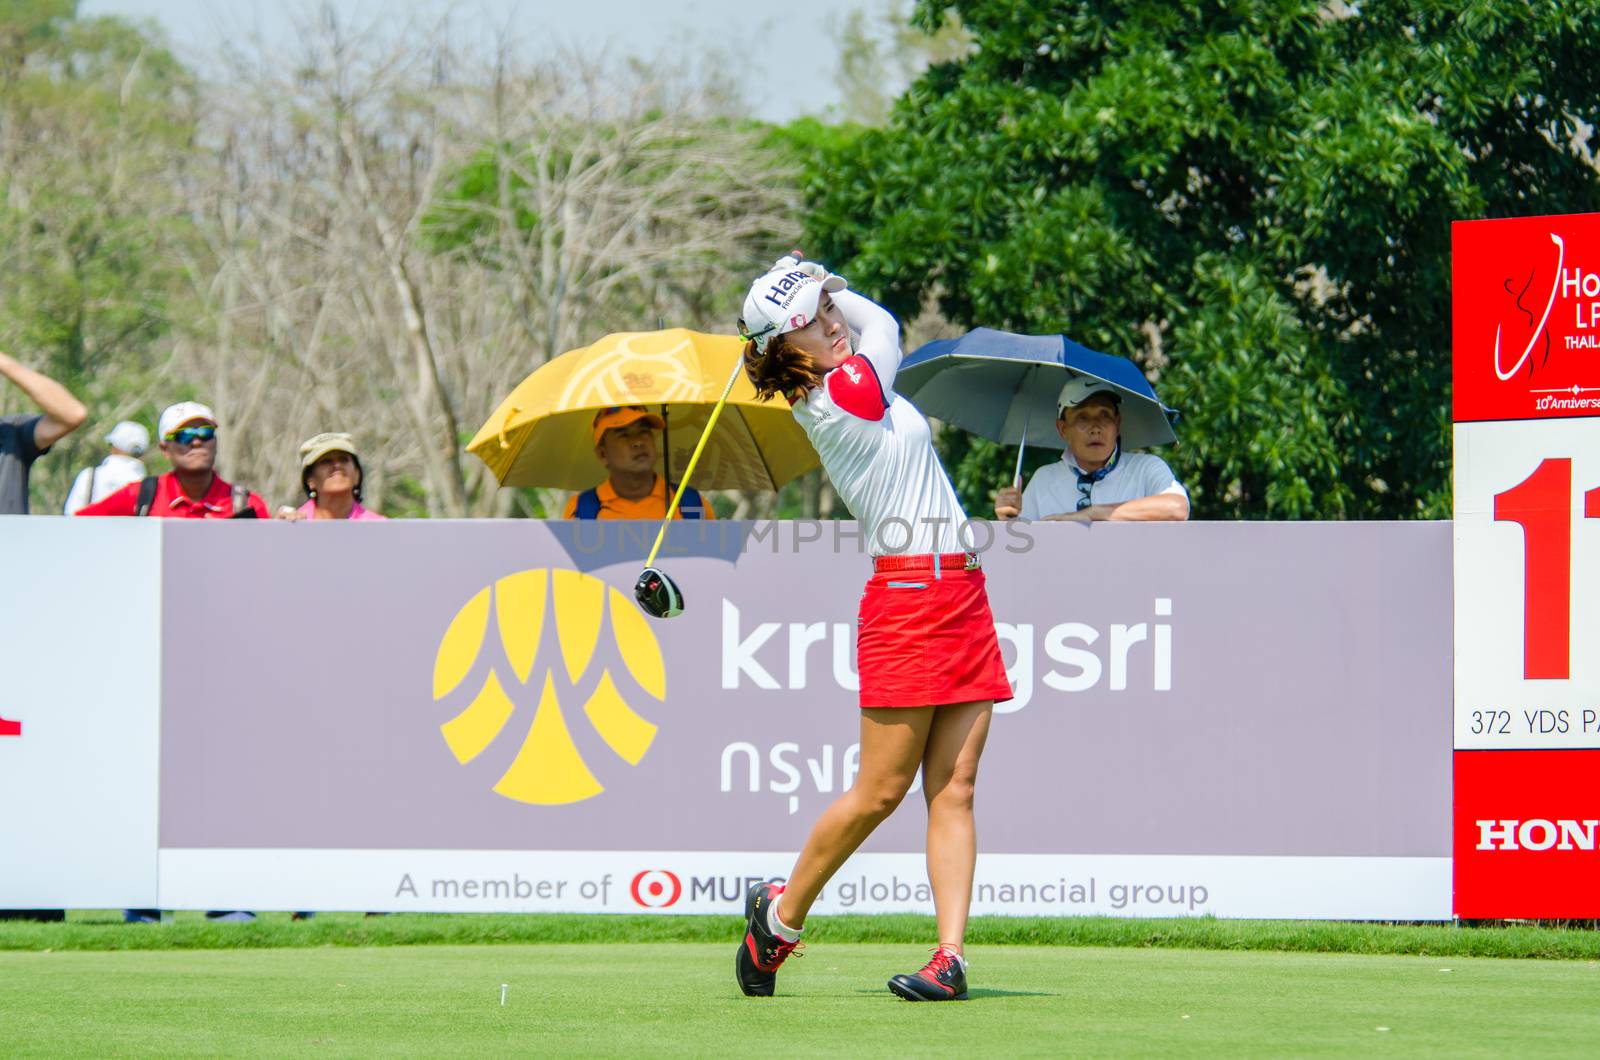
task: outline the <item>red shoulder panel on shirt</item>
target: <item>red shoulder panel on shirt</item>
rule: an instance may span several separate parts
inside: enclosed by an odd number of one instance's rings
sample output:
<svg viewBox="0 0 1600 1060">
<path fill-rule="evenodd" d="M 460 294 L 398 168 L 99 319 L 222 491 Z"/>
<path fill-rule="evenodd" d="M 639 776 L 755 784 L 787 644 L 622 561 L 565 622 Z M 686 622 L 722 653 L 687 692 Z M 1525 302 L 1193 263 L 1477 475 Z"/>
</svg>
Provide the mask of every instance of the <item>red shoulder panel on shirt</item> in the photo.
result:
<svg viewBox="0 0 1600 1060">
<path fill-rule="evenodd" d="M 869 361 L 861 355 L 853 355 L 828 374 L 826 380 L 829 396 L 841 409 L 859 418 L 876 421 L 881 420 L 886 410 L 885 399 L 875 371 Z"/>
</svg>

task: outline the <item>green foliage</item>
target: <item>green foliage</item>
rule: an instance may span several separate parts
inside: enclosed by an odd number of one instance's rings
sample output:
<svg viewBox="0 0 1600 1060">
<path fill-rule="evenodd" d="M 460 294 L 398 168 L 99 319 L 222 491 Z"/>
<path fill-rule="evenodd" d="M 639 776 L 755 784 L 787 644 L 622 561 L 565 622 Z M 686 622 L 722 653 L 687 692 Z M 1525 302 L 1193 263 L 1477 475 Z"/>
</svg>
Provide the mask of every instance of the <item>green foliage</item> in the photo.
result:
<svg viewBox="0 0 1600 1060">
<path fill-rule="evenodd" d="M 767 128 L 762 142 L 763 149 L 780 152 L 802 166 L 812 166 L 847 148 L 855 142 L 865 130 L 865 126 L 848 122 L 837 123 L 821 121 L 813 117 L 802 117 L 784 125 Z"/>
<path fill-rule="evenodd" d="M 291 921 L 289 913 L 261 913 L 255 922 L 240 924 L 208 921 L 199 912 L 177 912 L 169 924 L 126 925 L 119 910 L 72 910 L 64 923 L 0 922 L 0 951 L 223 950 L 327 947 L 488 946 L 507 944 L 736 943 L 743 931 L 741 920 L 725 916 L 674 916 L 599 914 L 398 914 L 372 918 L 359 913 L 323 913 L 308 921 Z M 975 946 L 1113 947 L 1479 957 L 1509 959 L 1600 960 L 1600 934 L 1594 921 L 1434 924 L 1186 918 L 1051 917 L 975 916 L 968 925 L 968 943 Z M 823 916 L 807 928 L 807 939 L 817 944 L 888 943 L 919 946 L 935 928 L 933 917 L 913 914 Z"/>
<path fill-rule="evenodd" d="M 893 107 L 893 95 L 930 65 L 962 58 L 972 50 L 972 37 L 948 9 L 939 21 L 916 25 L 908 17 L 908 0 L 878 0 L 875 11 L 868 5 L 857 6 L 840 16 L 829 15 L 827 19 L 837 54 L 836 88 L 842 101 L 832 110 L 845 120 L 874 126 L 883 124 Z"/>
<path fill-rule="evenodd" d="M 432 253 L 443 253 L 477 247 L 492 247 L 499 220 L 486 206 L 499 201 L 504 181 L 506 197 L 510 200 L 509 212 L 517 228 L 525 232 L 538 230 L 540 218 L 526 203 L 529 183 L 524 174 L 503 165 L 501 159 L 515 148 L 504 144 L 499 150 L 482 149 L 462 164 L 436 202 L 423 217 L 421 229 L 423 245 Z M 499 256 L 490 250 L 480 250 L 478 255 L 489 267 L 502 267 Z"/>
<path fill-rule="evenodd" d="M 141 393 L 159 366 L 190 282 L 182 262 L 192 231 L 183 185 L 184 162 L 194 154 L 193 86 L 190 77 L 158 40 L 113 18 L 78 19 L 75 3 L 36 0 L 0 6 L 0 347 L 60 380 L 92 409 L 90 425 L 34 468 L 33 501 L 41 512 L 58 509 L 75 468 L 104 455 L 99 436 L 116 419 L 151 411 Z M 15 393 L 0 393 L 0 407 L 19 408 Z"/>
<path fill-rule="evenodd" d="M 1298 518 L 1445 516 L 1449 510 L 1449 223 L 1452 219 L 1593 210 L 1600 201 L 1600 176 L 1573 139 L 1600 116 L 1600 6 L 1376 1 L 1345 7 L 1304 0 L 1243 0 L 1195 5 L 922 0 L 916 16 L 923 29 L 939 27 L 952 7 L 978 46 L 969 58 L 932 67 L 898 101 L 887 129 L 869 130 L 824 154 L 808 173 L 808 248 L 907 317 L 932 293 L 951 321 L 1029 332 L 1062 331 L 1086 345 L 1140 360 L 1167 401 L 1183 409 L 1182 444 L 1166 454 L 1191 489 L 1200 516 Z M 945 437 L 965 503 L 986 512 L 991 491 L 1008 478 L 1014 454 Z"/>
</svg>

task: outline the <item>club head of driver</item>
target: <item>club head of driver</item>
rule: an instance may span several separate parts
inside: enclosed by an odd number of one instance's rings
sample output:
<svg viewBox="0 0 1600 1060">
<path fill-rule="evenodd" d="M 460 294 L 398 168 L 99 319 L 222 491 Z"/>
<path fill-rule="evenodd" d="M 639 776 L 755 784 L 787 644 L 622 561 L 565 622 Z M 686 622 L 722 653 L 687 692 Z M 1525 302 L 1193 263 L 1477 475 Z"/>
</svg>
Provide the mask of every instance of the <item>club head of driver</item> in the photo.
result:
<svg viewBox="0 0 1600 1060">
<path fill-rule="evenodd" d="M 642 609 L 652 617 L 667 618 L 682 614 L 685 606 L 681 591 L 671 578 L 658 568 L 648 567 L 642 571 L 634 587 L 635 596 Z"/>
</svg>

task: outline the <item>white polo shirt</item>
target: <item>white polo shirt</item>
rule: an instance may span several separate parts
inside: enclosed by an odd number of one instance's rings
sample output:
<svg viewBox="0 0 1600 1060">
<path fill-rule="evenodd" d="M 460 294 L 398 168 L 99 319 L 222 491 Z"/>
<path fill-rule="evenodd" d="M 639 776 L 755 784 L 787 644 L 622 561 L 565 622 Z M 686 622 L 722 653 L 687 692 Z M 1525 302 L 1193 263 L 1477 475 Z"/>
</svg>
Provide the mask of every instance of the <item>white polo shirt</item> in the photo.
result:
<svg viewBox="0 0 1600 1060">
<path fill-rule="evenodd" d="M 64 514 L 71 515 L 84 506 L 96 502 L 134 482 L 142 480 L 147 474 L 145 465 L 137 458 L 123 454 L 111 453 L 97 467 L 83 469 L 75 479 L 64 506 Z"/>
<path fill-rule="evenodd" d="M 893 392 L 893 379 L 901 359 L 898 324 L 890 313 L 863 297 L 845 289 L 832 295 L 857 338 L 856 353 L 826 375 L 821 386 L 811 390 L 793 406 L 793 413 L 815 447 L 838 494 L 859 521 L 871 555 L 949 553 L 971 550 L 971 535 L 964 512 L 934 448 L 928 421 L 907 399 Z"/>
<path fill-rule="evenodd" d="M 1114 504 L 1167 492 L 1188 498 L 1187 491 L 1176 479 L 1168 465 L 1160 457 L 1140 452 L 1121 452 L 1114 467 L 1090 487 L 1090 503 L 1095 504 Z M 1069 450 L 1065 451 L 1061 460 L 1038 469 L 1024 488 L 1021 519 L 1035 521 L 1048 517 L 1077 511 L 1082 494 L 1079 488 L 1080 469 Z"/>
</svg>

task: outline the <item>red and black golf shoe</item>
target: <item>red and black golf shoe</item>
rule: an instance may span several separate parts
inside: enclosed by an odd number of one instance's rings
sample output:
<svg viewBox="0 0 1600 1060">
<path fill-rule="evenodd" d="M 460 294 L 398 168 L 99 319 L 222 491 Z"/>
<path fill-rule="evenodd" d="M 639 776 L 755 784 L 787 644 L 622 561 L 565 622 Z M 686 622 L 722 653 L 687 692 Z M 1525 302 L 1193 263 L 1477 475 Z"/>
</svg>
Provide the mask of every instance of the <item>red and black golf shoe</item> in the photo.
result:
<svg viewBox="0 0 1600 1060">
<path fill-rule="evenodd" d="M 752 885 L 748 893 L 746 905 L 747 931 L 736 957 L 736 978 L 741 991 L 748 996 L 772 996 L 775 990 L 776 971 L 797 946 L 798 942 L 788 942 L 773 934 L 768 927 L 768 910 L 784 888 L 771 882 Z"/>
<path fill-rule="evenodd" d="M 958 954 L 941 946 L 935 950 L 932 958 L 924 968 L 912 975 L 901 974 L 893 976 L 887 984 L 891 992 L 908 1001 L 929 1001 L 968 1000 L 965 960 Z"/>
</svg>

